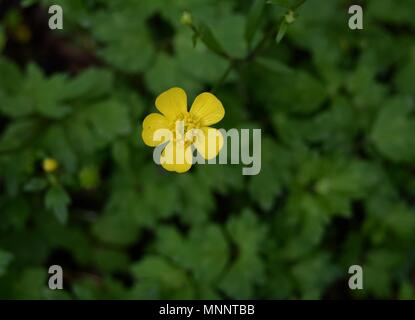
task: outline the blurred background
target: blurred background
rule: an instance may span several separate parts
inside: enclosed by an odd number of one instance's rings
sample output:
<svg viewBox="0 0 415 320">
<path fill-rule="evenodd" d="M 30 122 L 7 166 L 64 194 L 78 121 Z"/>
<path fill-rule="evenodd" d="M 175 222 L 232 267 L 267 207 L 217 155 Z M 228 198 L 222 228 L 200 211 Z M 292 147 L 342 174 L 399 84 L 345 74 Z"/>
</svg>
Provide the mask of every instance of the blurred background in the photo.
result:
<svg viewBox="0 0 415 320">
<path fill-rule="evenodd" d="M 415 83 L 415 0 L 372 0 L 368 1 L 318 0 L 298 1 L 186 0 L 70 0 L 0 0 L 0 299 L 414 299 L 415 276 Z M 141 122 L 148 113 L 155 112 L 154 101 L 158 94 L 175 85 L 186 90 L 190 104 L 198 93 L 212 89 L 225 106 L 226 117 L 217 125 L 224 128 L 262 128 L 262 172 L 256 176 L 242 176 L 239 165 L 197 165 L 187 174 L 168 173 L 152 161 L 152 151 L 141 140 Z M 357 264 L 364 268 L 364 289 L 352 291 L 348 288 L 349 266 Z M 349 30 L 349 5 L 360 4 L 364 10 L 364 30 Z M 50 265 L 61 265 L 64 275 L 64 290 L 49 290 L 48 283 Z M 64 30 L 50 30 L 48 8 L 54 4 L 62 5 Z"/>
</svg>

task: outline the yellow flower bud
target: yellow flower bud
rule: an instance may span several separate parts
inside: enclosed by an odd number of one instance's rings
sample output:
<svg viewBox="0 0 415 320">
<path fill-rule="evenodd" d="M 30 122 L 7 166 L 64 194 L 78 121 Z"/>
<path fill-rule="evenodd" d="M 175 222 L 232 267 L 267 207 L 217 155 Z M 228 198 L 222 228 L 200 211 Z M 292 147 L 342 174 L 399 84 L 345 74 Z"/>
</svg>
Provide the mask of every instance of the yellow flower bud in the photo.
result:
<svg viewBox="0 0 415 320">
<path fill-rule="evenodd" d="M 53 172 L 57 169 L 59 165 L 57 161 L 55 159 L 51 158 L 47 158 L 43 160 L 43 167 L 44 171 L 49 173 Z"/>
<path fill-rule="evenodd" d="M 190 25 L 188 26 L 192 25 L 193 21 L 192 23 L 192 18 L 191 14 L 187 11 L 184 11 L 182 15 L 180 20 L 181 24 L 186 25 Z"/>
<path fill-rule="evenodd" d="M 31 39 L 32 35 L 30 30 L 26 25 L 22 24 L 21 24 L 17 26 L 14 31 L 14 36 L 17 41 L 24 44 L 29 42 Z"/>
<path fill-rule="evenodd" d="M 291 9 L 285 16 L 285 19 L 288 24 L 292 24 L 295 20 L 296 19 L 295 14 Z"/>
</svg>

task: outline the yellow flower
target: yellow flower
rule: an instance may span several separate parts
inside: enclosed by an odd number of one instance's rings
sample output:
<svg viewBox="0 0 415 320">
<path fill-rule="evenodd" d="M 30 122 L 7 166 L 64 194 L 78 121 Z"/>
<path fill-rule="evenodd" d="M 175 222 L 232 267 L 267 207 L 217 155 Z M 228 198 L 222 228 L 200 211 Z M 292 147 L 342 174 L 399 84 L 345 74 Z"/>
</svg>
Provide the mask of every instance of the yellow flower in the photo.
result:
<svg viewBox="0 0 415 320">
<path fill-rule="evenodd" d="M 166 144 L 161 156 L 161 165 L 167 170 L 181 173 L 186 172 L 191 168 L 193 151 L 192 146 L 196 147 L 195 148 L 204 159 L 211 159 L 217 156 L 223 145 L 223 137 L 219 130 L 209 127 L 219 122 L 224 117 L 225 111 L 222 104 L 213 94 L 206 92 L 202 93 L 196 97 L 189 111 L 187 109 L 187 97 L 185 91 L 180 88 L 174 87 L 160 94 L 157 98 L 155 103 L 156 107 L 161 113 L 152 113 L 143 120 L 142 137 L 145 144 L 152 147 L 158 146 L 162 144 Z"/>
<path fill-rule="evenodd" d="M 57 169 L 59 165 L 57 161 L 55 159 L 51 158 L 47 158 L 43 160 L 43 167 L 44 171 L 49 173 L 53 172 Z"/>
</svg>

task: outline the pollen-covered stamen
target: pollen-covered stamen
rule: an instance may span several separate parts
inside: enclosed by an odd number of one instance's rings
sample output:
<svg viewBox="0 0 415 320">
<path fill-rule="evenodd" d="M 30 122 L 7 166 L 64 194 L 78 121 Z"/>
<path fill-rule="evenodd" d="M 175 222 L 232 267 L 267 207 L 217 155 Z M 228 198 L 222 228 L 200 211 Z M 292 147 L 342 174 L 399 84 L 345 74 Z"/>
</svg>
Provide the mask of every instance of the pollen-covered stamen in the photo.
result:
<svg viewBox="0 0 415 320">
<path fill-rule="evenodd" d="M 194 116 L 189 113 L 184 116 L 185 128 L 186 133 L 189 130 L 194 129 L 198 129 L 200 126 L 200 120 L 198 119 Z"/>
<path fill-rule="evenodd" d="M 171 125 L 169 129 L 173 132 L 173 142 L 183 142 L 187 145 L 195 142 L 195 138 L 191 135 L 190 136 L 192 137 L 190 141 L 186 136 L 189 137 L 186 133 L 194 129 L 200 129 L 200 120 L 188 113 L 186 114 L 180 114 L 176 119 Z"/>
</svg>

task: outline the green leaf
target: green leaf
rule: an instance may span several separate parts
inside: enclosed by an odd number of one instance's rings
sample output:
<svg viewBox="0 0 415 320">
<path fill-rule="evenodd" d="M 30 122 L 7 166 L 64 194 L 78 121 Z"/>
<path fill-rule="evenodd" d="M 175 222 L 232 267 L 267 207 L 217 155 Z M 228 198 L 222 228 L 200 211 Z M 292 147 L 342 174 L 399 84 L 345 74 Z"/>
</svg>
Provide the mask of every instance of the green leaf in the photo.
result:
<svg viewBox="0 0 415 320">
<path fill-rule="evenodd" d="M 85 116 L 87 117 L 87 121 L 91 124 L 98 138 L 110 142 L 118 136 L 121 135 L 125 135 L 129 133 L 131 129 L 128 111 L 120 102 L 114 100 L 110 101 L 101 102 L 93 105 L 86 111 Z"/>
<path fill-rule="evenodd" d="M 301 299 L 319 299 L 327 286 L 335 279 L 339 277 L 340 273 L 340 270 L 330 263 L 330 256 L 325 253 L 318 253 L 308 259 L 304 259 L 292 268 L 292 272 L 300 289 Z"/>
<path fill-rule="evenodd" d="M 131 268 L 133 274 L 138 281 L 132 292 L 132 298 L 137 299 L 190 299 L 194 297 L 193 289 L 185 272 L 175 267 L 167 261 L 167 260 L 157 256 L 148 255 L 140 261 L 134 264 Z"/>
<path fill-rule="evenodd" d="M 318 109 L 327 96 L 327 91 L 325 86 L 314 76 L 306 72 L 296 72 L 292 74 L 290 73 L 284 76 L 273 74 L 267 75 L 267 80 L 263 83 L 263 87 L 258 94 L 261 94 L 262 90 L 266 90 L 268 103 L 274 111 L 278 105 L 278 110 L 285 110 L 289 113 L 295 113 L 305 114 L 310 113 Z"/>
<path fill-rule="evenodd" d="M 190 94 L 198 92 L 201 87 L 200 82 L 188 75 L 181 69 L 180 60 L 175 59 L 165 54 L 159 54 L 155 63 L 151 68 L 145 75 L 146 84 L 154 94 L 159 94 L 164 91 L 174 86 L 178 86 L 184 88 L 186 92 L 190 93 Z"/>
<path fill-rule="evenodd" d="M 288 24 L 286 20 L 287 19 L 283 19 L 283 20 L 280 25 L 278 31 L 276 38 L 276 42 L 279 44 L 285 35 L 288 29 Z"/>
<path fill-rule="evenodd" d="M 248 188 L 251 196 L 254 202 L 258 203 L 263 210 L 270 210 L 274 204 L 277 196 L 281 191 L 283 186 L 288 180 L 290 176 L 289 172 L 289 160 L 287 151 L 278 146 L 269 138 L 265 138 L 262 143 L 261 172 L 257 175 L 252 177 Z"/>
<path fill-rule="evenodd" d="M 24 185 L 24 190 L 28 192 L 38 192 L 43 190 L 47 187 L 47 183 L 46 179 L 42 178 L 35 177 L 30 180 Z"/>
<path fill-rule="evenodd" d="M 96 237 L 101 241 L 111 244 L 120 245 L 125 245 L 133 243 L 136 239 L 138 235 L 139 228 L 124 211 L 112 211 L 106 213 L 97 219 L 97 220 L 92 227 L 92 234 Z M 129 205 L 126 202 L 125 205 Z"/>
<path fill-rule="evenodd" d="M 0 251 L 0 277 L 1 277 L 6 274 L 8 266 L 11 262 L 13 258 L 13 255 L 8 252 L 1 250 Z"/>
<path fill-rule="evenodd" d="M 53 185 L 48 191 L 45 196 L 45 207 L 53 212 L 57 220 L 62 224 L 66 224 L 68 217 L 68 206 L 71 201 L 69 196 L 65 190 L 59 185 Z"/>
<path fill-rule="evenodd" d="M 227 223 L 227 229 L 232 239 L 236 243 L 238 250 L 238 255 L 220 282 L 220 286 L 224 292 L 232 298 L 241 299 L 248 299 L 253 298 L 254 290 L 254 286 L 261 283 L 264 279 L 264 267 L 263 262 L 259 255 L 261 245 L 265 235 L 265 228 L 254 214 L 250 210 L 245 210 L 238 216 L 232 217 Z"/>
<path fill-rule="evenodd" d="M 95 250 L 93 256 L 94 256 L 94 260 L 98 267 L 105 272 L 109 272 L 120 271 L 124 270 L 127 265 L 128 267 L 129 260 L 127 255 L 123 251 L 104 248 L 100 248 Z"/>
<path fill-rule="evenodd" d="M 79 75 L 75 78 L 68 81 L 66 85 L 62 94 L 62 98 L 66 100 L 84 98 L 90 100 L 103 96 L 107 95 L 112 88 L 113 84 L 113 75 L 109 70 L 90 68 Z"/>
<path fill-rule="evenodd" d="M 154 53 L 154 49 L 144 19 L 138 15 L 140 9 L 135 9 L 136 3 L 129 3 L 133 7 L 126 6 L 126 8 L 115 8 L 110 11 L 100 10 L 97 14 L 92 17 L 92 33 L 97 40 L 103 43 L 103 47 L 98 52 L 106 61 L 121 70 L 127 73 L 134 73 L 145 70 L 152 59 Z"/>
<path fill-rule="evenodd" d="M 13 230 L 17 233 L 25 230 L 26 224 L 28 220 L 30 213 L 30 207 L 27 202 L 21 198 L 17 198 L 12 200 L 7 201 L 0 207 L 3 214 L 2 219 L 3 222 L 0 228 L 3 232 Z"/>
<path fill-rule="evenodd" d="M 17 121 L 11 123 L 3 134 L 0 139 L 0 151 L 12 151 L 17 149 L 27 144 L 29 140 L 33 138 L 38 131 L 40 127 L 40 125 L 37 121 L 33 120 L 23 120 Z"/>
<path fill-rule="evenodd" d="M 159 80 L 167 78 L 166 84 L 163 84 L 163 89 L 169 86 L 168 81 L 173 81 L 169 83 L 176 83 L 180 85 L 186 86 L 186 88 L 195 88 L 195 95 L 198 88 L 197 84 L 186 83 L 185 78 L 192 77 L 193 81 L 214 83 L 222 76 L 228 65 L 226 61 L 212 52 L 204 45 L 198 45 L 194 48 L 189 40 L 190 34 L 189 35 L 190 30 L 184 28 L 183 32 L 178 33 L 175 38 L 175 42 L 177 66 L 172 70 L 165 70 L 168 74 L 163 77 L 158 76 Z M 154 84 L 149 82 L 149 87 L 153 88 Z M 197 68 L 193 67 L 197 64 Z M 169 74 L 175 72 L 175 74 Z"/>
<path fill-rule="evenodd" d="M 294 72 L 290 67 L 283 63 L 279 61 L 273 59 L 262 57 L 260 57 L 255 60 L 256 63 L 262 67 L 263 67 L 272 72 L 283 75 L 292 73 Z"/>
<path fill-rule="evenodd" d="M 395 78 L 396 82 L 397 89 L 404 94 L 408 94 L 415 95 L 415 91 L 413 83 L 413 76 L 415 73 L 415 48 L 413 48 L 411 52 L 410 59 L 407 65 L 406 65 L 400 69 Z"/>
<path fill-rule="evenodd" d="M 0 92 L 4 91 L 6 93 L 17 93 L 20 89 L 21 84 L 23 81 L 21 72 L 14 62 L 2 56 L 0 56 L 0 73 L 2 76 L 0 79 Z M 0 108 L 4 107 L 0 105 Z"/>
<path fill-rule="evenodd" d="M 249 45 L 250 45 L 254 36 L 260 25 L 261 19 L 264 9 L 266 1 L 267 0 L 255 0 L 252 5 L 249 11 L 246 22 L 245 33 L 245 37 L 248 44 Z"/>
<path fill-rule="evenodd" d="M 46 287 L 47 280 L 47 269 L 38 267 L 34 267 L 32 268 L 28 268 L 23 270 L 19 278 L 13 285 L 13 293 L 15 298 L 31 300 L 38 300 L 43 298 L 44 290 L 51 290 Z"/>
<path fill-rule="evenodd" d="M 230 56 L 234 58 L 243 59 L 247 56 L 248 52 L 248 46 L 245 37 L 245 25 L 246 25 L 244 17 L 238 14 L 229 14 L 217 19 L 213 25 L 212 23 L 211 31 L 215 36 L 217 40 L 221 45 L 221 46 L 226 53 L 226 55 Z"/>
<path fill-rule="evenodd" d="M 74 295 L 77 299 L 88 300 L 108 300 L 127 299 L 131 299 L 129 293 L 121 283 L 111 277 L 102 277 L 99 282 L 95 281 L 97 280 L 93 275 L 83 277 L 74 283 L 72 290 Z"/>
<path fill-rule="evenodd" d="M 39 1 L 40 0 L 22 0 L 21 6 L 22 5 L 24 7 L 28 7 L 33 5 Z"/>
<path fill-rule="evenodd" d="M 397 278 L 397 270 L 402 264 L 404 257 L 397 252 L 386 249 L 379 249 L 371 251 L 368 255 L 366 263 L 363 267 L 364 271 L 364 280 L 365 290 L 367 290 L 377 298 L 381 299 L 390 296 L 393 289 L 393 281 L 396 276 Z"/>
<path fill-rule="evenodd" d="M 413 101 L 409 98 L 399 97 L 385 103 L 377 118 L 372 131 L 372 139 L 375 145 L 381 153 L 389 159 L 396 162 L 410 162 L 415 160 L 415 141 L 413 138 L 415 134 L 414 109 Z"/>
<path fill-rule="evenodd" d="M 304 1 L 300 0 L 267 0 L 268 5 L 269 4 L 276 5 L 289 9 L 295 8 Z"/>
<path fill-rule="evenodd" d="M 97 188 L 100 182 L 100 176 L 98 168 L 95 166 L 84 166 L 79 173 L 79 179 L 81 187 L 87 189 L 93 189 Z"/>
<path fill-rule="evenodd" d="M 121 140 L 122 141 L 117 141 L 113 144 L 112 149 L 112 156 L 116 163 L 121 167 L 126 169 L 129 168 L 131 157 L 131 152 L 130 147 L 126 142 Z"/>
<path fill-rule="evenodd" d="M 205 227 L 196 227 L 192 229 L 188 237 L 184 238 L 173 228 L 164 227 L 158 230 L 158 236 L 159 240 L 157 244 L 158 250 L 163 254 L 167 256 L 177 264 L 192 272 L 196 281 L 211 284 L 215 284 L 218 277 L 223 271 L 228 260 L 229 250 L 225 237 L 219 227 L 214 225 L 210 225 Z"/>
<path fill-rule="evenodd" d="M 377 3 L 373 2 L 368 3 L 367 12 L 368 16 L 390 23 L 395 24 L 408 24 L 414 26 L 415 24 L 411 13 L 415 10 L 415 5 L 413 1 L 409 0 L 402 0 L 401 5 L 395 9 L 395 2 L 392 0 L 383 0 Z M 393 10 L 394 14 L 390 14 Z"/>
<path fill-rule="evenodd" d="M 404 282 L 399 289 L 399 300 L 414 300 L 415 298 L 415 294 L 414 289 L 411 282 L 409 281 L 405 282 Z"/>
<path fill-rule="evenodd" d="M 212 51 L 221 56 L 227 56 L 226 52 L 213 33 L 210 27 L 208 26 L 204 23 L 200 23 L 197 30 L 200 40 Z"/>
</svg>

